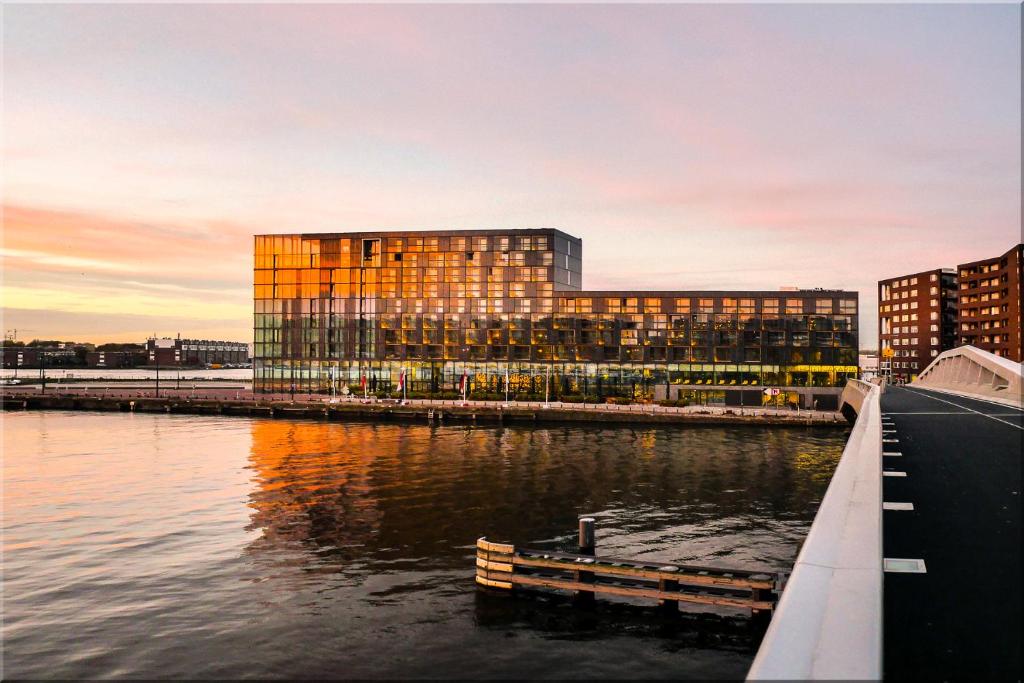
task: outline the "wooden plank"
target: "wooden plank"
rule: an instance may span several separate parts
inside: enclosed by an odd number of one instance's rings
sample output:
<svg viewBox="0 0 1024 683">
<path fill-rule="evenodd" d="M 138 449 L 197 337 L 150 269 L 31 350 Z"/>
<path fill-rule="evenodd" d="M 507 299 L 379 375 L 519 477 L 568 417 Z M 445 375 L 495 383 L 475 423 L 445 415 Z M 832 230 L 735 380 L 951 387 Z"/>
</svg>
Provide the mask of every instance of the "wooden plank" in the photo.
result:
<svg viewBox="0 0 1024 683">
<path fill-rule="evenodd" d="M 496 562 L 481 558 L 477 557 L 476 563 L 477 567 L 509 573 L 513 572 L 513 565 L 508 563 Z"/>
<path fill-rule="evenodd" d="M 755 580 L 762 580 L 771 581 L 771 572 L 755 570 L 743 570 L 725 569 L 702 566 L 663 562 L 643 561 L 611 557 L 593 557 L 555 551 L 540 550 L 520 548 L 514 552 L 517 557 L 541 558 L 568 561 L 574 561 L 579 557 L 583 557 L 605 565 L 616 565 L 657 571 L 661 567 L 668 565 L 677 567 L 680 573 L 720 575 L 728 573 L 736 577 L 751 578 Z"/>
<path fill-rule="evenodd" d="M 486 537 L 480 537 L 477 542 L 477 548 L 491 552 L 505 553 L 510 554 L 514 552 L 514 545 L 510 544 L 503 544 L 490 542 L 486 540 Z"/>
<path fill-rule="evenodd" d="M 674 601 L 762 610 L 772 610 L 775 605 L 771 602 L 734 597 L 680 592 L 667 592 L 654 589 L 612 586 L 600 583 L 586 584 L 574 581 L 535 576 L 512 574 L 512 585 L 535 586 L 573 591 L 590 591 L 627 597 Z"/>
<path fill-rule="evenodd" d="M 512 581 L 513 573 L 495 571 L 482 568 L 477 568 L 476 573 L 478 577 L 486 578 L 490 580 L 494 580 L 510 582 Z"/>
<path fill-rule="evenodd" d="M 620 563 L 610 564 L 596 557 L 594 563 L 587 563 L 555 559 L 532 558 L 518 554 L 513 557 L 513 562 L 516 566 L 547 568 L 575 572 L 584 570 L 599 574 L 617 575 L 657 580 L 672 580 L 687 584 L 731 587 L 741 589 L 771 589 L 775 582 L 770 578 L 760 580 L 733 577 L 729 578 L 707 574 L 689 573 L 681 571 L 672 572 L 625 566 Z"/>
<path fill-rule="evenodd" d="M 478 551 L 477 556 L 478 558 L 508 563 L 511 564 L 513 561 L 514 555 L 509 553 L 502 553 L 483 551 Z"/>
<path fill-rule="evenodd" d="M 481 576 L 477 576 L 476 581 L 478 584 L 492 588 L 511 590 L 514 586 L 510 583 L 505 581 L 492 580 Z"/>
</svg>

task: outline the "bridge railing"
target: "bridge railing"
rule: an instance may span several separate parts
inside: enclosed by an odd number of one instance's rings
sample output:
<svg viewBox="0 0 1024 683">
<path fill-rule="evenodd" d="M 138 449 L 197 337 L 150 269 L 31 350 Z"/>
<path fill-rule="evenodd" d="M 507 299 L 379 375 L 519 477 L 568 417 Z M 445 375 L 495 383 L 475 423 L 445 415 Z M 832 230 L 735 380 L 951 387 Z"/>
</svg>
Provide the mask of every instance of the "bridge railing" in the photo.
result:
<svg viewBox="0 0 1024 683">
<path fill-rule="evenodd" d="M 1021 364 L 969 345 L 948 350 L 940 354 L 925 368 L 911 385 L 929 389 L 996 401 L 1021 408 L 1024 389 Z"/>
<path fill-rule="evenodd" d="M 847 444 L 748 675 L 749 680 L 782 679 L 846 679 L 879 680 L 882 675 L 882 563 L 881 416 L 879 387 L 859 380 L 849 380 L 842 402 L 857 411 L 857 418 Z"/>
</svg>

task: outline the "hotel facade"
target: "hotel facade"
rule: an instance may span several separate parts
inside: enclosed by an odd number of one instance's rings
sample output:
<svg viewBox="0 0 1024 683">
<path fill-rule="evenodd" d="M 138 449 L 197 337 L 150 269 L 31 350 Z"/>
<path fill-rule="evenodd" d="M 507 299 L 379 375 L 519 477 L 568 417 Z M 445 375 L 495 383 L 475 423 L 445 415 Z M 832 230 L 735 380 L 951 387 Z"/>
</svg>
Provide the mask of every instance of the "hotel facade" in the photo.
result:
<svg viewBox="0 0 1024 683">
<path fill-rule="evenodd" d="M 390 391 L 404 372 L 410 392 L 432 394 L 455 390 L 465 374 L 473 393 L 503 393 L 507 376 L 511 395 L 571 396 L 688 399 L 750 405 L 768 387 L 794 387 L 801 403 L 809 407 L 858 374 L 857 292 L 833 290 L 748 291 L 586 291 L 582 289 L 582 241 L 555 229 L 490 231 L 378 232 L 255 236 L 254 289 L 254 388 L 258 392 Z"/>
</svg>

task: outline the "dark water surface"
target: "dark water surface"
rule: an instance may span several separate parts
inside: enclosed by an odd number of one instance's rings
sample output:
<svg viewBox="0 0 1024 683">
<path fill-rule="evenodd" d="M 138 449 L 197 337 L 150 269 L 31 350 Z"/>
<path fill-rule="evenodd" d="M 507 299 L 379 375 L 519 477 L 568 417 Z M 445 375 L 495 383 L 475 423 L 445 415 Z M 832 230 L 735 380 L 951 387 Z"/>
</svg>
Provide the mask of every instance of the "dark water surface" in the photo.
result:
<svg viewBox="0 0 1024 683">
<path fill-rule="evenodd" d="M 474 584 L 474 541 L 479 536 L 537 547 L 572 548 L 579 514 L 598 517 L 598 553 L 771 570 L 791 567 L 846 440 L 845 430 L 732 428 L 452 427 L 157 415 L 28 412 L 3 415 L 4 677 L 349 677 L 533 677 L 676 678 L 743 677 L 762 634 L 738 611 L 662 620 L 650 610 L 605 603 L 589 612 L 558 600 L 478 592 Z"/>
</svg>

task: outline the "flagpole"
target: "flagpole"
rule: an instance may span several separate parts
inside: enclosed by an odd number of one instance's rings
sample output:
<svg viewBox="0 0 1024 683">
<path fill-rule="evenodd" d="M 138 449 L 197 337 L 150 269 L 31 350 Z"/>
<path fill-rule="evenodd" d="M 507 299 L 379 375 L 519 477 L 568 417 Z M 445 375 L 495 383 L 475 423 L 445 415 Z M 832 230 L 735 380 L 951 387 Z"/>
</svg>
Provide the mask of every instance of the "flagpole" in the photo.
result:
<svg viewBox="0 0 1024 683">
<path fill-rule="evenodd" d="M 546 367 L 545 390 L 545 397 L 544 408 L 549 408 L 549 390 L 550 368 L 550 363 Z"/>
<path fill-rule="evenodd" d="M 505 407 L 509 407 L 509 371 L 506 366 L 505 373 Z"/>
</svg>

